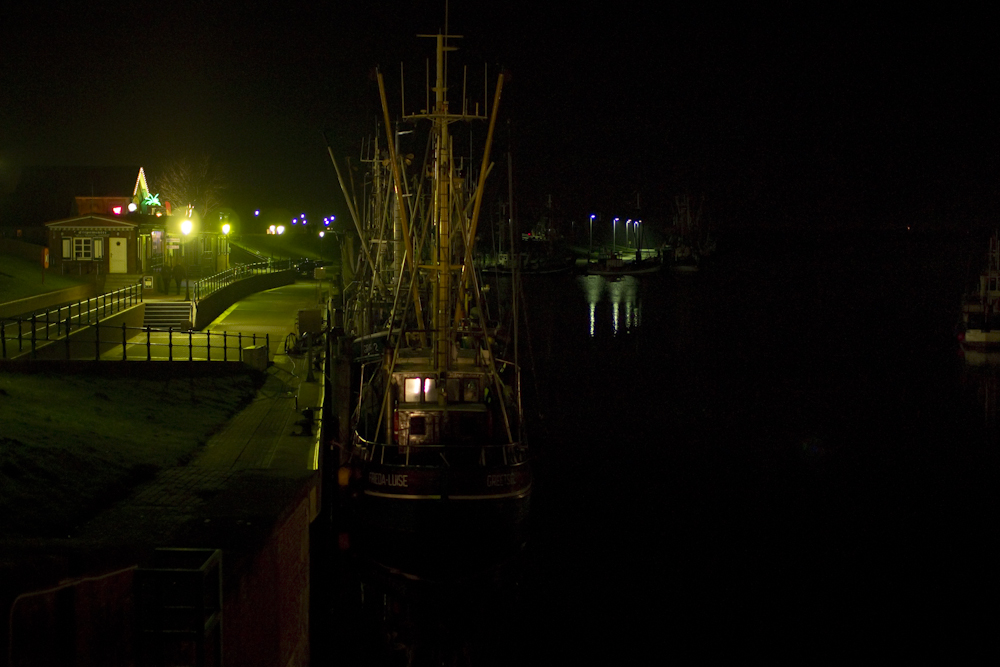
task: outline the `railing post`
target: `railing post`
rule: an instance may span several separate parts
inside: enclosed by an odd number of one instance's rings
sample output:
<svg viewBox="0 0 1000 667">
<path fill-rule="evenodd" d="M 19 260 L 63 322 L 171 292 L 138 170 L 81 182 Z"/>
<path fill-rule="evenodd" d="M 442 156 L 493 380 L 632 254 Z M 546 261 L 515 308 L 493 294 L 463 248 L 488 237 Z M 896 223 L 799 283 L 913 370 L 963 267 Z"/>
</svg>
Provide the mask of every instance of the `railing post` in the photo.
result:
<svg viewBox="0 0 1000 667">
<path fill-rule="evenodd" d="M 100 329 L 101 327 L 100 320 L 99 318 L 95 324 L 95 361 L 100 361 Z"/>
<path fill-rule="evenodd" d="M 146 339 L 147 357 L 147 361 L 151 361 L 151 328 L 148 326 L 146 326 Z"/>
<path fill-rule="evenodd" d="M 66 360 L 71 360 L 71 354 L 70 350 L 71 346 L 70 329 L 71 317 L 68 313 L 67 318 L 67 326 L 65 338 L 66 356 Z"/>
<path fill-rule="evenodd" d="M 126 323 L 122 322 L 122 341 L 123 353 L 122 360 L 125 361 L 127 360 L 127 342 Z"/>
<path fill-rule="evenodd" d="M 57 330 L 57 337 L 61 335 L 60 324 L 61 326 L 61 306 L 57 306 L 57 316 L 56 320 Z M 68 335 L 68 329 L 67 332 Z"/>
<path fill-rule="evenodd" d="M 31 320 L 31 340 L 30 338 L 31 346 L 32 358 L 34 358 L 35 351 L 36 347 L 36 316 L 33 312 Z"/>
<path fill-rule="evenodd" d="M 211 342 L 210 344 L 211 336 L 211 331 L 206 331 L 206 352 L 207 360 L 211 362 Z"/>
<path fill-rule="evenodd" d="M 223 362 L 227 361 L 228 346 L 227 337 L 227 333 L 224 329 L 223 334 Z"/>
<path fill-rule="evenodd" d="M 47 342 L 49 339 L 49 311 L 47 308 L 45 311 L 45 331 L 46 335 L 45 338 Z"/>
<path fill-rule="evenodd" d="M 168 330 L 168 360 L 172 362 L 172 333 L 173 327 L 169 325 Z"/>
</svg>

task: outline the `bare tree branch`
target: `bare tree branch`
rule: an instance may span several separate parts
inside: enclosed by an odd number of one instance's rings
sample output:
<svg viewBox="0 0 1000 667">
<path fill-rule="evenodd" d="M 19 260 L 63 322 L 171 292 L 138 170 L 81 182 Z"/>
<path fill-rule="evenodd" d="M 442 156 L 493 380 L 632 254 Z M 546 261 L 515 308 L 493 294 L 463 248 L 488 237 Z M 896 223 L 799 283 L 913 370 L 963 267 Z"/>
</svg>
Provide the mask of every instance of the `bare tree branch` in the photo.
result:
<svg viewBox="0 0 1000 667">
<path fill-rule="evenodd" d="M 222 202 L 221 193 L 227 186 L 221 168 L 207 154 L 193 159 L 187 156 L 166 164 L 155 180 L 157 190 L 161 199 L 170 201 L 173 207 L 179 209 L 192 203 L 203 218 L 219 208 Z"/>
</svg>

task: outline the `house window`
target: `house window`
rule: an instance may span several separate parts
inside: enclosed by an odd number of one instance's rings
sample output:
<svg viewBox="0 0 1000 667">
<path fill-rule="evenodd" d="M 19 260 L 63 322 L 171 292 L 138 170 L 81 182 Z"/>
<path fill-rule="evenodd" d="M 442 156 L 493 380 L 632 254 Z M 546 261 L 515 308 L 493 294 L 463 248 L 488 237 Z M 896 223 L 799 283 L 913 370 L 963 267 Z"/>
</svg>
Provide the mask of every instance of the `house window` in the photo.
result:
<svg viewBox="0 0 1000 667">
<path fill-rule="evenodd" d="M 80 261 L 92 260 L 92 239 L 88 238 L 74 238 L 73 240 L 74 248 L 73 259 Z"/>
<path fill-rule="evenodd" d="M 73 239 L 68 237 L 62 239 L 62 259 L 69 260 L 73 259 Z"/>
<path fill-rule="evenodd" d="M 99 237 L 97 238 L 84 237 L 82 238 L 72 238 L 72 245 L 73 252 L 72 259 L 79 261 L 83 261 L 98 260 L 104 258 L 104 239 Z M 68 243 L 69 239 L 64 239 L 63 246 L 64 258 L 68 249 Z"/>
</svg>

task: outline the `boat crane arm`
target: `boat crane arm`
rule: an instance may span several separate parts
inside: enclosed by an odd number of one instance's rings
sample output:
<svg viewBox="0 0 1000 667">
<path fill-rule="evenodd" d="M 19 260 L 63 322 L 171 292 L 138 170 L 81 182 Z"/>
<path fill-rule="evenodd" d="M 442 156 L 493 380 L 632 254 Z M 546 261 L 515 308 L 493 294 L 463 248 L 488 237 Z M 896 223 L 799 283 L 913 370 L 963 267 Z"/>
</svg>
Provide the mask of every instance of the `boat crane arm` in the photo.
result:
<svg viewBox="0 0 1000 667">
<path fill-rule="evenodd" d="M 402 182 L 395 147 L 391 134 L 391 127 L 384 87 L 384 82 L 381 72 L 377 70 L 377 78 L 383 113 L 394 183 L 393 188 L 399 213 L 404 243 L 404 262 L 411 272 L 415 272 L 414 258 L 407 214 L 407 208 L 403 199 Z M 424 330 L 422 307 L 416 283 L 411 280 L 412 297 L 418 330 Z"/>
<path fill-rule="evenodd" d="M 326 141 L 328 153 L 330 157 L 334 167 L 351 216 L 357 231 L 361 240 L 361 247 L 370 265 L 374 268 L 375 264 L 365 241 L 365 236 L 361 229 L 357 214 L 351 198 L 348 194 L 347 188 L 336 160 L 333 154 L 329 141 Z M 382 290 L 386 289 L 379 276 L 375 272 L 374 279 Z M 326 140 L 325 131 L 324 138 Z"/>
<path fill-rule="evenodd" d="M 467 241 L 465 245 L 465 257 L 462 269 L 462 274 L 459 284 L 459 294 L 458 303 L 460 309 L 464 301 L 464 294 L 467 288 L 472 265 L 472 246 L 475 240 L 478 221 L 486 178 L 492 167 L 490 160 L 491 147 L 502 90 L 504 77 L 501 72 L 498 78 L 490 120 L 477 187 L 474 199 L 473 211 L 469 225 Z M 457 308 L 456 317 L 457 322 L 460 313 Z"/>
</svg>

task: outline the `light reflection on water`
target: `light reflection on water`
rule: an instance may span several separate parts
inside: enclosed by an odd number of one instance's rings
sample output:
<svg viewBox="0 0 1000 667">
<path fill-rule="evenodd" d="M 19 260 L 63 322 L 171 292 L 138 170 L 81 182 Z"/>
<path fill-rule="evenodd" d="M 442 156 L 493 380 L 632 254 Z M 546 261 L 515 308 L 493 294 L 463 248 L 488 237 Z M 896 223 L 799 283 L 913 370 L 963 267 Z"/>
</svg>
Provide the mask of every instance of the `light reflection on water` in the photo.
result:
<svg viewBox="0 0 1000 667">
<path fill-rule="evenodd" d="M 609 316 L 613 337 L 620 333 L 629 333 L 641 326 L 642 312 L 641 284 L 639 279 L 633 276 L 623 276 L 614 280 L 609 280 L 602 276 L 587 275 L 578 277 L 577 281 L 585 296 L 589 312 L 589 336 L 594 339 L 598 334 L 598 320 Z"/>
<path fill-rule="evenodd" d="M 969 399 L 978 405 L 978 411 L 983 415 L 983 423 L 988 432 L 995 432 L 1000 410 L 1000 351 L 961 350 L 964 361 L 963 381 L 969 393 Z"/>
</svg>

